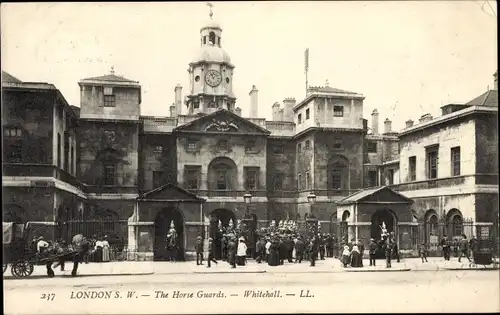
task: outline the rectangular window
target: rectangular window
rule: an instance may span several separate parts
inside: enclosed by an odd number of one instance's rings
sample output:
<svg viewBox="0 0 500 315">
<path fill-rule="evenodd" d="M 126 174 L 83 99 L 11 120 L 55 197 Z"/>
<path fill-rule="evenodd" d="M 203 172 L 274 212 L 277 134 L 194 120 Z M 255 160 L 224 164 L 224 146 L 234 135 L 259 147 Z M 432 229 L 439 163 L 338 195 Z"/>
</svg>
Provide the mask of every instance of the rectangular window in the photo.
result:
<svg viewBox="0 0 500 315">
<path fill-rule="evenodd" d="M 306 140 L 305 143 L 305 148 L 306 150 L 310 150 L 311 145 L 310 144 L 310 140 Z"/>
<path fill-rule="evenodd" d="M 273 148 L 273 153 L 276 154 L 284 154 L 284 146 L 282 145 L 274 145 Z"/>
<path fill-rule="evenodd" d="M 113 87 L 104 87 L 103 93 L 106 97 L 107 96 L 113 95 Z"/>
<path fill-rule="evenodd" d="M 250 140 L 246 142 L 245 149 L 246 152 L 255 152 L 256 150 L 256 144 L 255 140 Z"/>
<path fill-rule="evenodd" d="M 377 142 L 373 141 L 368 141 L 367 144 L 367 151 L 370 153 L 377 153 Z"/>
<path fill-rule="evenodd" d="M 335 189 L 341 189 L 342 187 L 342 172 L 339 170 L 333 170 L 332 173 L 332 188 Z"/>
<path fill-rule="evenodd" d="M 153 188 L 156 188 L 161 186 L 163 182 L 163 172 L 161 171 L 153 171 Z"/>
<path fill-rule="evenodd" d="M 163 146 L 159 145 L 158 145 L 156 146 L 155 146 L 154 150 L 154 154 L 157 156 L 162 156 L 163 152 Z"/>
<path fill-rule="evenodd" d="M 393 185 L 394 181 L 394 171 L 393 169 L 389 169 L 388 172 L 388 185 Z"/>
<path fill-rule="evenodd" d="M 69 157 L 70 159 L 69 152 L 69 144 L 70 138 L 69 140 L 69 135 L 66 131 L 64 134 L 64 146 L 63 150 L 64 154 L 64 162 L 63 169 L 69 172 Z"/>
<path fill-rule="evenodd" d="M 221 150 L 227 151 L 229 148 L 229 144 L 228 140 L 222 139 L 224 140 L 219 140 L 218 145 L 218 149 Z"/>
<path fill-rule="evenodd" d="M 460 147 L 453 147 L 452 149 L 451 147 L 451 151 L 452 171 L 452 176 L 459 176 L 461 171 L 460 165 L 461 158 Z"/>
<path fill-rule="evenodd" d="M 186 168 L 186 177 L 187 189 L 193 190 L 197 190 L 199 189 L 199 185 L 201 172 L 201 166 L 191 167 L 191 166 Z"/>
<path fill-rule="evenodd" d="M 116 177 L 116 165 L 112 164 L 105 164 L 104 167 L 103 181 L 104 185 L 109 185 L 107 186 L 115 185 Z"/>
<path fill-rule="evenodd" d="M 71 162 L 70 169 L 72 174 L 75 175 L 75 169 L 74 165 L 76 164 L 75 161 L 75 149 L 73 146 L 71 149 Z"/>
<path fill-rule="evenodd" d="M 308 120 L 310 117 L 310 109 L 308 109 L 310 108 L 306 109 L 305 115 L 306 115 L 305 119 Z"/>
<path fill-rule="evenodd" d="M 339 105 L 335 105 L 334 108 L 334 117 L 343 117 L 344 111 L 344 107 Z"/>
<path fill-rule="evenodd" d="M 308 170 L 306 173 L 305 182 L 306 191 L 307 190 L 311 189 L 310 188 L 310 174 Z"/>
<path fill-rule="evenodd" d="M 409 158 L 409 180 L 411 181 L 415 181 L 416 179 L 416 156 L 412 156 L 410 157 Z"/>
<path fill-rule="evenodd" d="M 298 124 L 301 124 L 302 120 L 302 115 L 300 114 L 298 114 L 297 118 L 298 116 L 297 120 L 298 118 Z"/>
<path fill-rule="evenodd" d="M 302 176 L 300 172 L 297 177 L 297 186 L 299 191 L 302 190 Z"/>
<path fill-rule="evenodd" d="M 217 190 L 227 190 L 228 185 L 227 184 L 227 169 L 219 169 L 217 172 Z"/>
<path fill-rule="evenodd" d="M 195 100 L 197 101 L 193 101 L 193 107 L 194 109 L 198 109 L 200 105 L 199 101 Z"/>
<path fill-rule="evenodd" d="M 298 153 L 301 153 L 302 147 L 301 143 L 298 143 L 297 148 Z"/>
<path fill-rule="evenodd" d="M 378 186 L 378 185 L 377 181 L 378 183 L 377 176 L 378 175 L 377 171 L 369 171 L 368 173 L 369 183 L 369 187 L 373 187 Z"/>
<path fill-rule="evenodd" d="M 104 107 L 114 107 L 116 106 L 115 101 L 115 95 L 104 95 Z"/>
<path fill-rule="evenodd" d="M 431 148 L 427 148 L 426 150 L 426 154 L 427 174 L 427 178 L 430 179 L 436 179 L 438 174 L 438 149 L 437 147 L 433 147 Z"/>
<path fill-rule="evenodd" d="M 283 189 L 283 174 L 278 173 L 273 175 L 273 181 L 274 179 L 273 185 L 274 191 L 282 191 Z"/>
<path fill-rule="evenodd" d="M 258 186 L 258 179 L 259 169 L 257 168 L 253 168 L 245 167 L 244 172 L 245 170 L 245 188 L 248 190 L 256 190 Z"/>
<path fill-rule="evenodd" d="M 61 157 L 61 136 L 59 132 L 57 135 L 57 166 L 60 167 L 61 167 L 61 162 L 62 164 Z"/>
<path fill-rule="evenodd" d="M 343 145 L 342 144 L 342 140 L 340 139 L 334 139 L 333 144 L 333 149 L 338 150 L 342 149 Z"/>
<path fill-rule="evenodd" d="M 188 140 L 187 143 L 187 150 L 190 151 L 197 151 L 198 149 L 198 142 L 195 140 Z"/>
</svg>

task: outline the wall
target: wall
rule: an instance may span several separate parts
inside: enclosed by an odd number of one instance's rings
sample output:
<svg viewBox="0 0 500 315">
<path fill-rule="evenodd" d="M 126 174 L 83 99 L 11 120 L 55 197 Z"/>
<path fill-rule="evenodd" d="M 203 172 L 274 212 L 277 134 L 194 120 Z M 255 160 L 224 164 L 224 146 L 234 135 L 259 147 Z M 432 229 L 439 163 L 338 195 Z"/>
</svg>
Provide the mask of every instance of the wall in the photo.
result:
<svg viewBox="0 0 500 315">
<path fill-rule="evenodd" d="M 476 215 L 475 214 L 476 209 L 475 202 L 475 198 L 473 194 L 466 194 L 462 195 L 448 195 L 432 197 L 413 198 L 414 202 L 412 208 L 416 213 L 419 220 L 424 220 L 426 212 L 431 209 L 435 210 L 439 218 L 445 218 L 447 213 L 452 209 L 458 209 L 464 218 L 470 218 L 474 219 Z"/>
<path fill-rule="evenodd" d="M 451 155 L 450 151 L 452 147 L 460 146 L 461 154 L 461 175 L 475 174 L 476 156 L 476 146 L 475 131 L 476 129 L 474 121 L 470 119 L 457 119 L 450 122 L 441 124 L 440 126 L 432 127 L 410 134 L 400 136 L 400 182 L 404 183 L 410 181 L 409 172 L 409 157 L 416 156 L 416 180 L 427 180 L 426 167 L 426 152 L 425 147 L 430 145 L 439 144 L 438 162 L 438 178 L 448 177 L 451 176 Z"/>
<path fill-rule="evenodd" d="M 308 133 L 308 134 L 296 139 L 296 159 L 295 166 L 296 164 L 295 175 L 297 180 L 296 184 L 298 191 L 313 190 L 311 189 L 316 188 L 314 184 L 314 164 L 315 142 L 315 138 L 312 133 Z M 309 176 L 310 178 L 309 183 L 306 183 L 306 173 L 309 172 Z M 310 146 L 308 150 L 306 147 L 306 141 L 310 141 Z M 298 151 L 299 143 L 301 146 L 301 152 Z M 302 174 L 301 175 L 301 179 L 299 179 L 298 173 Z"/>
<path fill-rule="evenodd" d="M 294 191 L 297 189 L 295 168 L 296 158 L 296 142 L 292 140 L 278 139 L 269 139 L 267 140 L 266 175 L 266 179 L 268 191 L 274 191 L 274 176 L 277 172 L 283 174 L 283 191 Z M 273 150 L 277 145 L 282 145 L 284 149 L 283 154 L 275 154 Z"/>
<path fill-rule="evenodd" d="M 97 118 L 101 119 L 105 118 L 112 119 L 135 120 L 139 119 L 140 111 L 140 103 L 139 103 L 141 91 L 139 87 L 113 87 L 113 92 L 116 97 L 116 107 L 104 107 L 104 88 L 101 86 L 93 86 L 84 84 L 81 88 L 81 108 L 80 117 L 85 118 Z"/>
<path fill-rule="evenodd" d="M 100 184 L 103 175 L 100 163 L 96 159 L 98 154 L 101 150 L 110 149 L 116 150 L 120 158 L 117 169 L 117 186 L 137 186 L 138 162 L 138 125 L 135 123 L 124 123 L 101 121 L 90 121 L 80 120 L 80 124 L 78 129 L 79 147 L 79 179 L 83 182 L 90 185 L 96 185 Z M 114 132 L 114 137 L 108 137 L 106 132 Z"/>
<path fill-rule="evenodd" d="M 177 183 L 177 163 L 176 140 L 174 136 L 166 134 L 142 134 L 140 137 L 141 150 L 139 151 L 140 161 L 139 169 L 141 170 L 142 177 L 140 187 L 141 191 L 147 191 L 155 188 L 153 174 L 154 171 L 159 171 L 163 172 L 160 185 L 171 183 Z M 162 146 L 162 150 L 161 154 L 155 153 L 156 146 Z"/>
<path fill-rule="evenodd" d="M 475 194 L 475 205 L 476 215 L 474 219 L 478 222 L 494 222 L 495 218 L 498 223 L 499 211 L 499 201 L 498 194 Z"/>
<path fill-rule="evenodd" d="M 476 173 L 481 174 L 498 174 L 498 115 L 485 115 L 478 116 L 475 120 L 476 157 L 477 156 L 481 158 L 476 160 Z"/>
</svg>

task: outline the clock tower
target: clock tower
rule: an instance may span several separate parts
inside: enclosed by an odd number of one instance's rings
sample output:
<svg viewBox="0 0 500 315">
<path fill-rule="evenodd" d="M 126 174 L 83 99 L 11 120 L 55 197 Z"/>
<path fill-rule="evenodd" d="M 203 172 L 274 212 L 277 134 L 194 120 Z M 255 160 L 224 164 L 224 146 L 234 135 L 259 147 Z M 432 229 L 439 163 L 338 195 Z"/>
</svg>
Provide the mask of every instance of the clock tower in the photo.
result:
<svg viewBox="0 0 500 315">
<path fill-rule="evenodd" d="M 204 23 L 200 31 L 200 48 L 190 64 L 188 69 L 190 80 L 190 89 L 186 98 L 186 105 L 188 109 L 188 114 L 208 114 L 221 108 L 231 111 L 235 111 L 235 103 L 236 99 L 233 93 L 232 84 L 234 67 L 228 54 L 221 46 L 222 41 L 221 36 L 222 30 L 218 23 L 213 20 L 212 6 L 210 4 L 210 18 L 208 22 Z"/>
</svg>

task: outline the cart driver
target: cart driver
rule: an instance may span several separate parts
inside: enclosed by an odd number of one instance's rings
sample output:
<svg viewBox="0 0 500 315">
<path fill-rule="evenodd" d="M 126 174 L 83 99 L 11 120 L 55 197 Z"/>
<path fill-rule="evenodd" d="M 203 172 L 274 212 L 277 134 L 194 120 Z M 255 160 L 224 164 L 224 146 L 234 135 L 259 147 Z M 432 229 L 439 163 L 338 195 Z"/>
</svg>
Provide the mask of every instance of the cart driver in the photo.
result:
<svg viewBox="0 0 500 315">
<path fill-rule="evenodd" d="M 38 253 L 42 253 L 44 251 L 49 247 L 49 243 L 44 240 L 43 236 L 41 236 L 38 238 L 37 247 L 37 251 Z"/>
</svg>

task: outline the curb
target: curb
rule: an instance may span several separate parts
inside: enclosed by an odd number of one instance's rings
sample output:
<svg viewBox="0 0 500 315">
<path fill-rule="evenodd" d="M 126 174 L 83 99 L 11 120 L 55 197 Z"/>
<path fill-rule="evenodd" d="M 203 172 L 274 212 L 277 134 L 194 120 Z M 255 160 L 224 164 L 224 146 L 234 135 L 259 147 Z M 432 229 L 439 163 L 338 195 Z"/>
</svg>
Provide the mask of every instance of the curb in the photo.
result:
<svg viewBox="0 0 500 315">
<path fill-rule="evenodd" d="M 455 268 L 451 267 L 443 267 L 439 269 L 441 270 L 456 271 L 483 271 L 492 270 L 496 271 L 500 270 L 500 268 L 490 268 L 486 267 L 474 268 L 463 268 L 459 267 Z"/>
<path fill-rule="evenodd" d="M 413 270 L 410 268 L 400 268 L 396 269 L 389 268 L 385 269 L 346 269 L 343 271 L 348 272 L 403 272 L 409 271 Z"/>
<path fill-rule="evenodd" d="M 70 275 L 57 275 L 53 278 L 70 278 L 89 277 L 94 277 L 115 276 L 134 276 L 147 275 L 151 275 L 156 274 L 153 272 L 143 272 L 139 273 L 129 273 L 107 274 L 79 274 L 75 277 L 73 277 Z M 33 275 L 35 276 L 30 276 L 22 278 L 22 277 L 7 276 L 3 276 L 4 281 L 5 280 L 15 280 L 44 279 L 49 277 L 46 275 Z"/>
<path fill-rule="evenodd" d="M 268 271 L 264 270 L 259 270 L 261 271 L 195 271 L 194 274 L 231 274 L 236 273 L 240 274 L 244 273 L 251 274 L 261 273 L 265 273 Z"/>
</svg>

